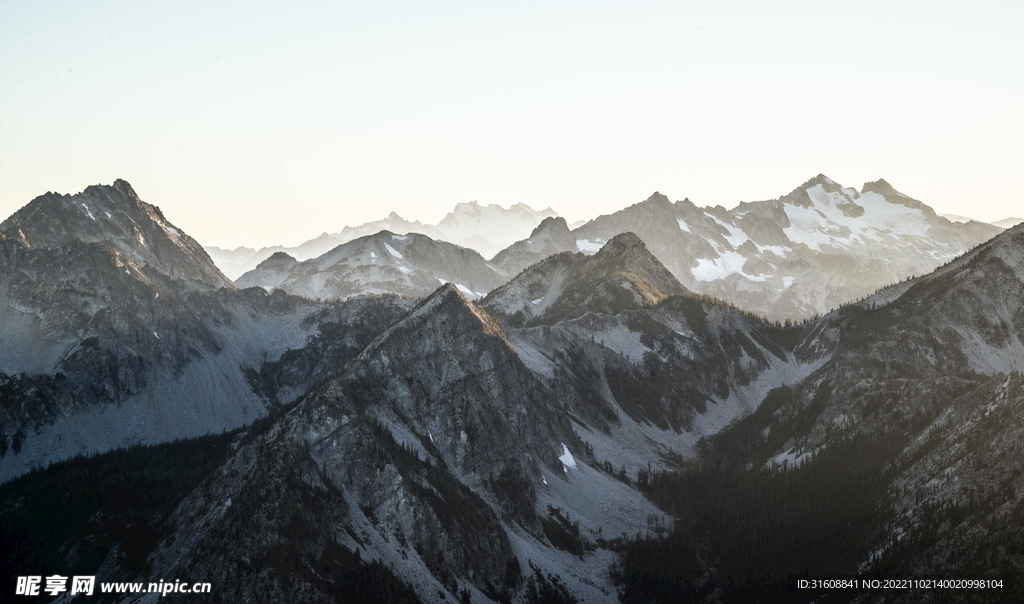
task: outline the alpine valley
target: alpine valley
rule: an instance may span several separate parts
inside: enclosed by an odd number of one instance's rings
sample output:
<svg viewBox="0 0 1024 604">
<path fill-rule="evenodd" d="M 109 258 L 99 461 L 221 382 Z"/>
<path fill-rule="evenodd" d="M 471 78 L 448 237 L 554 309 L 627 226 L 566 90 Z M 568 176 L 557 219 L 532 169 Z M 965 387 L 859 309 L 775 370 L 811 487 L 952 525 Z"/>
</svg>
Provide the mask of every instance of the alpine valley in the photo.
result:
<svg viewBox="0 0 1024 604">
<path fill-rule="evenodd" d="M 217 602 L 480 602 L 1019 601 L 1024 599 L 1024 477 L 1018 463 L 1024 445 L 1024 228 L 951 221 L 879 180 L 855 191 L 820 175 L 776 200 L 705 209 L 656 194 L 645 201 L 572 228 L 554 212 L 463 203 L 435 228 L 399 220 L 346 230 L 298 253 L 273 249 L 233 282 L 201 246 L 121 180 L 72 195 L 45 193 L 0 224 L 0 541 L 0 572 L 8 590 L 19 575 L 94 575 L 100 583 L 210 582 L 212 592 L 190 599 Z M 913 583 L 903 590 L 864 587 L 869 579 L 987 580 L 983 589 L 945 590 Z M 101 594 L 100 601 L 157 602 L 160 596 L 128 590 Z M 799 580 L 856 580 L 853 588 L 797 588 Z"/>
</svg>

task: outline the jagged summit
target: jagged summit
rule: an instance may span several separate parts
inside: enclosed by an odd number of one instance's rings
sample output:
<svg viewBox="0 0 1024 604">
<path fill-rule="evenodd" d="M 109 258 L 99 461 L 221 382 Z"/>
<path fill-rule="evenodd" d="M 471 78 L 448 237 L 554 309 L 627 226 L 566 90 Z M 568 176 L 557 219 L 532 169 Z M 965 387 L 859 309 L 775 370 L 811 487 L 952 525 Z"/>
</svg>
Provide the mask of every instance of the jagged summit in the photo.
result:
<svg viewBox="0 0 1024 604">
<path fill-rule="evenodd" d="M 143 201 L 128 182 L 119 179 L 112 185 L 93 185 L 74 195 L 46 194 L 36 198 L 0 224 L 0 236 L 32 249 L 58 249 L 77 243 L 96 245 L 109 250 L 119 256 L 117 262 L 126 263 L 138 271 L 156 270 L 171 278 L 199 283 L 213 287 L 235 287 L 215 266 L 201 245 L 166 219 L 160 209 Z"/>
<path fill-rule="evenodd" d="M 573 231 L 576 249 L 585 253 L 596 253 L 610 238 L 627 231 L 633 231 L 687 289 L 729 302 L 739 308 L 778 320 L 799 319 L 825 313 L 851 300 L 861 298 L 886 285 L 927 272 L 998 233 L 998 228 L 976 222 L 952 223 L 937 216 L 932 209 L 900 192 L 883 180 L 865 184 L 863 192 L 847 187 L 820 173 L 777 199 L 741 203 L 733 208 L 697 206 L 686 200 L 670 204 L 658 194 L 613 214 L 600 216 Z"/>
<path fill-rule="evenodd" d="M 657 191 L 655 191 L 651 196 L 646 199 L 643 203 L 649 204 L 662 205 L 671 205 L 672 203 L 667 196 Z"/>
<path fill-rule="evenodd" d="M 113 184 L 113 188 L 121 192 L 124 196 L 136 199 L 140 199 L 138 195 L 130 184 L 126 181 L 122 179 L 116 179 Z"/>
<path fill-rule="evenodd" d="M 563 217 L 547 217 L 534 229 L 529 238 L 515 243 L 499 253 L 491 260 L 492 264 L 509 275 L 517 274 L 527 267 L 555 254 L 576 249 L 576 240 Z"/>
</svg>

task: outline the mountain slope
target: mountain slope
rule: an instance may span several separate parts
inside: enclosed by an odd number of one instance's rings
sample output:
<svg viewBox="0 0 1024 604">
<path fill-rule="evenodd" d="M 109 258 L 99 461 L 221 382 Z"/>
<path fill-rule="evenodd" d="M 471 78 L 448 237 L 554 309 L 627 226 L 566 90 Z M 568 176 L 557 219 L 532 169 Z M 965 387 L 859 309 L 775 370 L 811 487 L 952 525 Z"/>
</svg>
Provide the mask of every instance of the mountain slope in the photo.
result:
<svg viewBox="0 0 1024 604">
<path fill-rule="evenodd" d="M 627 548 L 623 576 L 626 599 L 656 598 L 658 593 L 687 593 L 695 600 L 742 601 L 792 590 L 780 577 L 916 578 L 958 576 L 1001 580 L 1000 591 L 980 590 L 977 598 L 1019 599 L 1024 581 L 1024 564 L 1016 553 L 1023 526 L 1024 508 L 1016 494 L 1024 490 L 1024 478 L 1014 468 L 1024 439 L 1021 337 L 1024 325 L 1024 229 L 1017 226 L 929 275 L 887 289 L 808 325 L 839 339 L 833 354 L 802 382 L 769 392 L 757 410 L 712 438 L 689 471 L 654 475 L 646 490 L 662 506 L 688 521 L 655 551 L 651 542 L 639 542 Z M 914 586 L 891 597 L 898 602 L 921 601 L 934 593 Z M 845 598 L 867 602 L 879 597 L 879 590 L 848 591 Z M 821 590 L 806 592 L 806 600 L 823 597 Z"/>
<path fill-rule="evenodd" d="M 532 565 L 561 571 L 561 580 L 589 599 L 609 600 L 592 582 L 608 553 L 591 553 L 589 562 L 553 547 L 558 519 L 573 518 L 576 544 L 589 543 L 600 527 L 607 531 L 639 529 L 635 520 L 620 524 L 620 514 L 637 519 L 654 510 L 622 484 L 569 456 L 569 449 L 584 453 L 565 416 L 513 351 L 496 321 L 447 284 L 374 341 L 336 377 L 310 393 L 284 418 L 249 438 L 208 483 L 184 500 L 174 515 L 175 534 L 158 547 L 148 576 L 209 577 L 211 572 L 228 599 L 272 600 L 279 594 L 297 590 L 308 600 L 327 597 L 332 585 L 316 574 L 355 552 L 388 565 L 426 601 L 435 601 L 467 592 L 473 600 L 500 600 L 523 592 Z M 291 560 L 309 560 L 308 566 L 293 567 Z"/>
<path fill-rule="evenodd" d="M 319 330 L 322 312 L 330 307 L 283 294 L 239 289 L 219 272 L 199 245 L 167 221 L 158 209 L 141 201 L 128 184 L 119 180 L 113 187 L 94 186 L 75 196 L 42 195 L 0 225 L 0 442 L 12 445 L 0 457 L 0 481 L 51 461 L 137 443 L 154 443 L 233 428 L 265 415 L 277 402 L 309 387 L 314 375 L 296 376 L 289 388 L 268 394 L 254 390 L 251 373 L 290 350 L 302 348 Z M 363 331 L 364 342 L 387 326 L 393 303 L 384 300 L 383 309 L 351 306 L 352 311 L 380 317 L 381 325 Z"/>
</svg>

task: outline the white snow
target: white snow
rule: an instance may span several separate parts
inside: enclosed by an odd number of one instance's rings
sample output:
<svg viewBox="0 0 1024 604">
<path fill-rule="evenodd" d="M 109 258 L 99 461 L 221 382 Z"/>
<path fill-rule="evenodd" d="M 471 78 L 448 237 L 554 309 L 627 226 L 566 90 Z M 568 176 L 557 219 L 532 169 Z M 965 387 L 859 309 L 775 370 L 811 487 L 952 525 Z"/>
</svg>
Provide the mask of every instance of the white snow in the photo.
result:
<svg viewBox="0 0 1024 604">
<path fill-rule="evenodd" d="M 171 226 L 166 226 L 167 231 L 172 235 L 176 237 L 180 237 L 180 232 L 175 228 Z"/>
<path fill-rule="evenodd" d="M 374 261 L 377 257 L 376 253 L 372 251 L 370 253 L 372 261 L 373 259 Z"/>
<path fill-rule="evenodd" d="M 790 276 L 784 276 L 782 280 L 784 288 L 789 288 L 792 284 L 794 280 L 794 277 Z"/>
<path fill-rule="evenodd" d="M 679 218 L 677 218 L 677 223 L 680 229 L 681 230 L 690 233 L 692 233 L 688 225 L 683 219 Z"/>
<path fill-rule="evenodd" d="M 531 301 L 532 304 L 537 305 L 541 303 L 544 299 L 544 297 L 542 297 Z"/>
<path fill-rule="evenodd" d="M 83 203 L 81 203 L 82 206 L 85 210 L 89 218 L 93 220 L 94 221 L 96 221 L 96 219 L 91 212 L 87 206 Z"/>
<path fill-rule="evenodd" d="M 412 270 L 408 268 L 403 266 L 399 266 L 398 269 L 399 270 L 403 273 L 408 275 L 412 273 L 413 271 Z"/>
<path fill-rule="evenodd" d="M 399 235 L 393 234 L 391 235 L 394 240 L 403 241 L 407 240 L 408 236 L 406 235 Z"/>
<path fill-rule="evenodd" d="M 793 470 L 798 468 L 813 455 L 813 451 L 809 450 L 805 451 L 798 451 L 796 448 L 780 453 L 767 462 L 767 467 L 772 468 Z"/>
<path fill-rule="evenodd" d="M 594 242 L 586 239 L 580 239 L 576 241 L 579 251 L 588 254 L 593 254 L 599 251 L 605 242 L 600 239 Z"/>
<path fill-rule="evenodd" d="M 383 243 L 384 246 L 389 253 L 393 256 L 399 259 L 403 259 L 403 255 L 387 243 Z"/>
<path fill-rule="evenodd" d="M 742 268 L 747 259 L 736 251 L 726 251 L 718 250 L 720 254 L 719 258 L 709 259 L 698 259 L 698 266 L 691 269 L 695 279 L 699 281 L 712 281 L 724 278 L 732 274 L 739 274 L 750 281 L 763 282 L 769 278 L 765 275 L 750 275 L 743 272 Z"/>
<path fill-rule="evenodd" d="M 890 203 L 882 196 L 873 192 L 864 193 L 856 199 L 856 204 L 864 209 L 863 215 L 856 217 L 845 216 L 837 204 L 851 199 L 840 192 L 827 193 L 821 184 L 806 190 L 814 205 L 808 208 L 788 204 L 783 207 L 792 225 L 782 230 L 795 244 L 803 244 L 817 251 L 824 245 L 839 247 L 848 247 L 855 243 L 861 244 L 909 235 L 927 238 L 927 228 L 926 218 L 920 210 L 899 204 Z"/>
<path fill-rule="evenodd" d="M 722 227 L 726 229 L 727 233 L 724 237 L 734 249 L 737 248 L 750 239 L 742 230 L 728 224 L 714 216 L 706 213 L 713 220 Z"/>
<path fill-rule="evenodd" d="M 768 245 L 763 245 L 755 244 L 759 252 L 763 253 L 769 251 L 782 258 L 788 252 L 792 251 L 792 248 L 782 246 Z"/>
<path fill-rule="evenodd" d="M 112 217 L 110 213 L 105 211 L 104 213 L 105 213 L 108 218 L 112 218 Z"/>
<path fill-rule="evenodd" d="M 153 335 L 158 339 L 161 339 L 159 335 L 156 331 L 152 331 Z"/>
<path fill-rule="evenodd" d="M 575 470 L 578 469 L 575 461 L 572 455 L 565 444 L 562 442 L 563 454 L 559 458 L 563 465 L 563 470 L 570 468 Z"/>
</svg>

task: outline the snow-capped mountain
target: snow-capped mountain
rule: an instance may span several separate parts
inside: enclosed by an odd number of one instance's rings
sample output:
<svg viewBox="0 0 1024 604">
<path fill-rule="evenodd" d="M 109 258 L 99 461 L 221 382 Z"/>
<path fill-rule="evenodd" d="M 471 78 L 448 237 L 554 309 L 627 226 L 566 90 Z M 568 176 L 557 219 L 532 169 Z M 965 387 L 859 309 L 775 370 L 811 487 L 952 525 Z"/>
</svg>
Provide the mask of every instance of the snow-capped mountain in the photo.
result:
<svg viewBox="0 0 1024 604">
<path fill-rule="evenodd" d="M 240 290 L 217 270 L 199 244 L 164 218 L 159 209 L 140 200 L 129 184 L 118 179 L 113 186 L 93 186 L 76 195 L 46 194 L 32 201 L 0 225 L 0 376 L 3 404 L 0 408 L 0 442 L 12 445 L 0 458 L 0 481 L 54 460 L 140 442 L 159 442 L 238 427 L 261 417 L 276 404 L 253 387 L 254 368 L 314 338 L 330 305 L 260 290 Z M 385 312 L 354 305 L 349 308 L 381 317 L 377 325 L 353 332 L 372 336 L 391 323 Z M 292 389 L 279 392 L 281 400 L 295 396 L 311 384 L 312 376 L 293 380 Z M 385 307 L 408 309 L 407 301 L 381 301 Z"/>
<path fill-rule="evenodd" d="M 237 280 L 241 287 L 279 288 L 290 293 L 316 299 L 348 298 L 356 295 L 390 293 L 416 298 L 421 298 L 433 292 L 439 285 L 450 282 L 472 299 L 479 298 L 508 279 L 508 275 L 489 264 L 475 251 L 415 233 L 401 235 L 383 231 L 341 245 L 315 259 L 299 262 L 280 251 Z"/>
<path fill-rule="evenodd" d="M 538 212 L 524 204 L 514 204 L 508 209 L 496 204 L 484 205 L 474 202 L 459 204 L 435 226 L 406 220 L 393 211 L 384 219 L 353 226 L 346 226 L 338 233 L 325 233 L 296 247 L 273 246 L 259 249 L 244 247 L 228 250 L 212 246 L 206 248 L 215 263 L 230 278 L 235 279 L 252 270 L 273 254 L 281 252 L 301 261 L 319 257 L 339 245 L 383 231 L 398 233 L 415 233 L 425 235 L 435 240 L 448 242 L 472 249 L 488 258 L 516 241 L 526 238 L 541 221 L 556 214 L 549 208 Z"/>
<path fill-rule="evenodd" d="M 1000 232 L 999 227 L 973 221 L 956 223 L 938 215 L 930 207 L 895 190 L 883 180 L 865 184 L 862 191 L 843 187 L 821 174 L 785 196 L 775 200 L 739 204 L 735 209 L 699 208 L 686 199 L 675 203 L 658 193 L 641 203 L 593 220 L 571 231 L 562 218 L 547 217 L 526 236 L 495 255 L 489 264 L 508 278 L 558 252 L 596 253 L 609 240 L 622 232 L 634 232 L 687 290 L 714 297 L 774 320 L 805 320 L 861 298 L 882 287 L 931 270 Z M 462 204 L 441 224 L 483 224 L 489 215 L 497 225 L 500 208 Z M 281 267 L 269 265 L 238 282 L 245 285 L 278 286 Z M 358 279 L 341 295 L 313 283 L 302 290 L 292 287 L 288 291 L 321 298 L 358 293 Z M 410 289 L 399 280 L 388 290 L 387 280 L 369 279 L 378 285 L 364 291 L 389 291 L 410 295 Z M 523 209 L 518 215 L 524 226 L 534 214 Z M 453 239 L 451 231 L 441 237 Z"/>
<path fill-rule="evenodd" d="M 743 203 L 729 211 L 721 207 L 699 208 L 688 200 L 673 203 L 657 192 L 647 200 L 616 213 L 596 218 L 574 231 L 578 249 L 591 254 L 613 236 L 626 230 L 635 232 L 685 287 L 777 320 L 808 318 L 861 298 L 882 287 L 931 270 L 1000 232 L 999 227 L 975 222 L 957 224 L 936 215 L 930 207 L 895 190 L 884 180 L 866 183 L 861 191 L 843 187 L 821 174 L 778 200 Z"/>
</svg>

